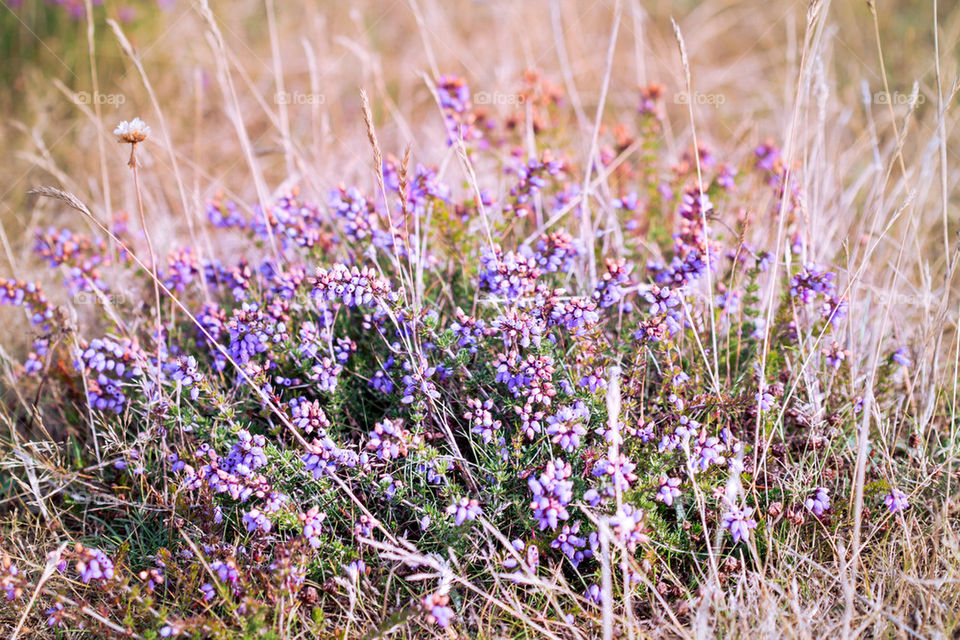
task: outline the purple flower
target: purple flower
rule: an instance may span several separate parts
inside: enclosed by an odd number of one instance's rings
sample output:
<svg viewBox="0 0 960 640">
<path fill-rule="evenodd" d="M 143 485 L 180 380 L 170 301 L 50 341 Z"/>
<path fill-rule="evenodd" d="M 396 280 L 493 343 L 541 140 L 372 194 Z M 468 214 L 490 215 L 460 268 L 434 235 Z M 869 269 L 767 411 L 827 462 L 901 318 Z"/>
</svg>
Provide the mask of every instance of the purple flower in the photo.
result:
<svg viewBox="0 0 960 640">
<path fill-rule="evenodd" d="M 211 568 L 215 573 L 220 581 L 229 585 L 235 585 L 239 580 L 239 574 L 235 564 L 231 558 L 225 562 L 218 560 L 211 563 Z"/>
<path fill-rule="evenodd" d="M 790 282 L 790 295 L 799 299 L 805 304 L 812 302 L 817 295 L 830 296 L 835 290 L 835 273 L 824 270 L 816 264 L 808 263 L 800 272 L 793 276 Z"/>
<path fill-rule="evenodd" d="M 722 526 L 730 532 L 735 543 L 748 539 L 750 530 L 757 526 L 757 522 L 751 517 L 754 511 L 753 508 L 747 507 L 740 509 L 733 507 L 722 516 Z"/>
<path fill-rule="evenodd" d="M 489 444 L 493 440 L 495 435 L 501 428 L 501 420 L 494 420 L 490 410 L 493 408 L 493 399 L 489 398 L 482 402 L 478 399 L 471 398 L 467 400 L 467 405 L 469 409 L 464 415 L 464 419 L 469 420 L 471 427 L 471 432 L 480 436 L 485 444 Z"/>
<path fill-rule="evenodd" d="M 891 488 L 890 493 L 885 497 L 884 501 L 890 513 L 892 514 L 910 507 L 907 494 L 896 488 Z"/>
<path fill-rule="evenodd" d="M 393 222 L 395 226 L 401 235 L 406 233 L 406 223 L 402 217 L 411 216 L 423 217 L 432 203 L 448 203 L 450 194 L 449 186 L 440 181 L 435 169 L 418 164 L 408 185 L 407 202 L 406 210 L 401 212 L 400 219 Z M 407 246 L 399 247 L 401 255 L 406 255 Z M 417 249 L 414 244 L 411 248 L 415 253 Z M 400 192 L 398 183 L 396 191 Z M 385 248 L 392 249 L 392 239 L 391 246 Z"/>
<path fill-rule="evenodd" d="M 315 434 L 319 436 L 325 435 L 330 426 L 330 422 L 320 405 L 318 401 L 310 401 L 305 398 L 301 397 L 290 401 L 289 405 L 291 409 L 291 423 L 306 434 Z"/>
<path fill-rule="evenodd" d="M 596 584 L 591 584 L 585 592 L 585 598 L 590 602 L 598 606 L 602 604 L 604 600 L 604 593 L 601 587 Z"/>
<path fill-rule="evenodd" d="M 621 301 L 625 295 L 624 289 L 631 284 L 629 277 L 632 266 L 627 264 L 622 260 L 617 261 L 607 258 L 605 271 L 596 285 L 593 295 L 594 301 L 598 303 L 601 308 L 605 309 L 615 305 Z"/>
<path fill-rule="evenodd" d="M 168 289 L 179 292 L 185 291 L 187 286 L 200 276 L 200 264 L 195 254 L 191 248 L 187 247 L 169 253 L 167 259 L 167 271 L 161 275 L 165 285 Z"/>
<path fill-rule="evenodd" d="M 577 258 L 585 253 L 584 247 L 580 241 L 575 239 L 565 231 L 561 230 L 540 236 L 536 246 L 536 262 L 545 272 L 553 272 L 570 273 L 574 266 Z"/>
<path fill-rule="evenodd" d="M 608 522 L 617 540 L 626 545 L 629 550 L 633 551 L 637 545 L 648 540 L 643 528 L 644 512 L 628 504 L 624 504 L 615 515 L 609 518 Z"/>
<path fill-rule="evenodd" d="M 295 191 L 281 197 L 265 210 L 257 203 L 253 208 L 254 214 L 249 224 L 249 228 L 262 238 L 276 237 L 283 248 L 294 246 L 306 248 L 317 246 L 329 246 L 329 234 L 324 231 L 325 220 L 316 204 L 308 201 L 299 200 Z"/>
<path fill-rule="evenodd" d="M 54 307 L 47 302 L 38 283 L 26 283 L 16 280 L 0 279 L 0 305 L 26 306 L 31 316 L 31 323 L 40 326 L 44 331 L 48 331 L 52 326 L 51 322 L 54 316 Z"/>
<path fill-rule="evenodd" d="M 409 361 L 403 361 L 403 367 L 406 372 L 401 379 L 404 386 L 403 395 L 400 401 L 404 404 L 412 404 L 416 401 L 428 398 L 435 400 L 441 397 L 440 393 L 432 379 L 436 375 L 440 372 L 439 368 L 430 365 L 422 356 L 415 365 Z"/>
<path fill-rule="evenodd" d="M 910 367 L 912 363 L 908 351 L 906 347 L 900 347 L 891 355 L 891 359 L 897 364 L 903 367 Z"/>
<path fill-rule="evenodd" d="M 387 396 L 393 392 L 395 385 L 389 374 L 390 369 L 392 368 L 395 362 L 393 356 L 389 356 L 379 370 L 377 370 L 370 379 L 368 383 L 370 387 Z"/>
<path fill-rule="evenodd" d="M 46 625 L 49 627 L 60 627 L 65 628 L 66 626 L 64 621 L 65 617 L 64 612 L 64 605 L 60 602 L 56 602 L 53 606 L 45 611 L 45 615 L 47 616 Z"/>
<path fill-rule="evenodd" d="M 377 301 L 385 301 L 390 295 L 392 290 L 389 282 L 378 275 L 376 271 L 369 267 L 357 268 L 348 268 L 345 264 L 337 263 L 328 269 L 318 267 L 313 282 L 313 296 L 318 300 L 330 302 L 341 302 L 348 307 L 371 306 Z"/>
<path fill-rule="evenodd" d="M 275 491 L 272 491 L 267 494 L 263 508 L 263 512 L 268 514 L 272 513 L 276 513 L 282 509 L 287 500 L 287 496 L 284 495 Z"/>
<path fill-rule="evenodd" d="M 552 381 L 554 370 L 553 359 L 548 356 L 535 356 L 531 354 L 524 359 L 517 352 L 513 352 L 509 355 L 501 353 L 496 354 L 493 365 L 496 370 L 496 382 L 506 384 L 509 391 L 516 397 L 522 397 L 533 403 L 550 404 L 556 391 Z"/>
<path fill-rule="evenodd" d="M 477 499 L 467 499 L 465 497 L 447 507 L 446 511 L 448 515 L 455 515 L 455 526 L 461 526 L 466 520 L 473 521 L 483 512 Z"/>
<path fill-rule="evenodd" d="M 539 529 L 543 530 L 548 527 L 553 530 L 557 528 L 559 521 L 569 519 L 569 513 L 566 508 L 572 498 L 573 483 L 567 479 L 572 475 L 572 469 L 569 464 L 558 460 L 547 462 L 545 470 L 537 478 L 531 477 L 528 481 L 528 485 L 533 495 L 531 506 L 534 517 L 538 522 Z"/>
<path fill-rule="evenodd" d="M 546 433 L 551 436 L 552 441 L 567 453 L 572 453 L 580 447 L 582 438 L 587 432 L 584 422 L 589 420 L 589 411 L 583 402 L 577 401 L 574 405 L 561 407 L 556 414 L 546 418 L 547 425 Z"/>
<path fill-rule="evenodd" d="M 223 201 L 219 195 L 212 200 L 206 202 L 205 207 L 208 219 L 215 227 L 222 228 L 229 228 L 233 227 L 242 228 L 246 226 L 246 220 L 239 211 L 235 202 L 231 201 Z"/>
<path fill-rule="evenodd" d="M 373 431 L 369 433 L 369 440 L 367 444 L 367 449 L 375 451 L 378 459 L 383 460 L 391 460 L 407 456 L 409 444 L 419 442 L 418 438 L 411 436 L 410 432 L 402 427 L 402 420 L 398 419 L 393 420 L 385 419 L 376 424 Z"/>
<path fill-rule="evenodd" d="M 621 453 L 619 455 L 601 459 L 595 464 L 591 475 L 610 480 L 614 487 L 618 487 L 622 491 L 628 490 L 637 477 L 634 471 L 637 467 L 625 454 Z"/>
<path fill-rule="evenodd" d="M 669 285 L 675 292 L 698 279 L 706 273 L 707 269 L 713 267 L 713 260 L 708 263 L 704 256 L 706 252 L 698 246 L 691 248 L 687 248 L 686 252 L 673 257 L 669 266 L 651 261 L 647 263 L 647 270 L 658 285 Z"/>
<path fill-rule="evenodd" d="M 365 514 L 362 514 L 355 523 L 353 528 L 353 532 L 356 537 L 369 538 L 372 536 L 375 523 L 370 517 Z"/>
<path fill-rule="evenodd" d="M 73 366 L 86 374 L 88 400 L 93 408 L 102 411 L 122 412 L 127 402 L 127 389 L 142 376 L 141 364 L 146 358 L 134 342 L 126 338 L 117 342 L 107 337 L 100 339 L 94 339 L 85 347 L 82 342 Z"/>
<path fill-rule="evenodd" d="M 379 483 L 384 496 L 388 500 L 390 500 L 395 496 L 398 489 L 402 488 L 403 484 L 402 482 L 397 480 L 390 474 L 384 474 L 380 479 Z"/>
<path fill-rule="evenodd" d="M 456 309 L 456 321 L 450 324 L 450 329 L 457 338 L 457 346 L 461 348 L 468 348 L 471 353 L 476 353 L 478 345 L 488 333 L 485 322 L 481 319 L 475 318 L 467 315 L 459 308 Z"/>
<path fill-rule="evenodd" d="M 668 315 L 676 319 L 682 316 L 682 312 L 677 308 L 681 306 L 681 301 L 678 295 L 667 286 L 661 287 L 654 285 L 651 290 L 644 295 L 645 300 L 650 303 L 649 312 L 653 316 L 662 315 Z"/>
<path fill-rule="evenodd" d="M 227 456 L 222 458 L 206 443 L 202 444 L 195 453 L 199 467 L 195 472 L 192 467 L 184 467 L 187 471 L 183 486 L 188 489 L 197 489 L 205 485 L 215 493 L 228 493 L 233 499 L 244 502 L 254 496 L 268 499 L 268 504 L 280 499 L 278 495 L 271 497 L 270 487 L 265 478 L 256 471 L 268 462 L 263 450 L 265 443 L 263 436 L 252 436 L 244 430 L 238 431 L 238 439 Z"/>
<path fill-rule="evenodd" d="M 287 340 L 286 324 L 274 318 L 265 310 L 260 308 L 256 303 L 245 303 L 238 309 L 234 309 L 231 317 L 225 327 L 229 334 L 230 343 L 227 350 L 231 357 L 241 364 L 245 364 L 268 350 L 272 344 L 278 344 Z"/>
<path fill-rule="evenodd" d="M 326 356 L 319 359 L 317 363 L 312 367 L 309 375 L 310 379 L 316 381 L 318 389 L 322 391 L 331 393 L 336 390 L 339 379 L 339 375 L 342 371 L 342 366 L 332 358 Z"/>
<path fill-rule="evenodd" d="M 29 353 L 25 362 L 24 363 L 24 370 L 27 375 L 32 375 L 40 372 L 44 364 L 36 352 Z"/>
<path fill-rule="evenodd" d="M 483 139 L 483 130 L 481 120 L 473 110 L 469 86 L 463 78 L 452 75 L 441 75 L 437 81 L 436 90 L 447 131 L 447 144 L 452 145 L 461 139 L 466 143 Z"/>
<path fill-rule="evenodd" d="M 534 256 L 526 249 L 526 253 L 522 248 L 520 253 L 510 252 L 505 255 L 499 247 L 490 248 L 482 247 L 480 253 L 480 268 L 478 276 L 478 285 L 481 290 L 487 291 L 494 296 L 513 301 L 522 296 L 530 294 L 536 286 L 537 281 L 541 274 L 541 270 Z"/>
<path fill-rule="evenodd" d="M 376 225 L 376 212 L 373 206 L 356 187 L 346 189 L 342 184 L 339 188 L 330 192 L 329 206 L 336 216 L 342 219 L 346 237 L 354 242 L 358 242 L 371 236 Z"/>
<path fill-rule="evenodd" d="M 534 571 L 539 565 L 539 550 L 536 544 L 532 543 L 528 545 L 519 539 L 515 539 L 510 543 L 514 550 L 520 555 L 520 559 L 509 553 L 503 561 L 503 566 L 508 569 L 514 569 L 518 567 L 523 563 L 528 571 Z M 515 573 L 516 576 L 523 572 L 519 568 Z"/>
<path fill-rule="evenodd" d="M 470 90 L 464 79 L 460 77 L 452 75 L 441 75 L 438 80 L 437 89 L 441 107 L 457 113 L 464 113 L 470 106 Z"/>
<path fill-rule="evenodd" d="M 46 260 L 51 267 L 62 267 L 68 276 L 64 282 L 71 295 L 97 290 L 105 292 L 110 290 L 101 277 L 98 267 L 109 262 L 104 241 L 100 239 L 92 239 L 84 235 L 75 233 L 68 229 L 58 229 L 50 226 L 47 230 L 38 230 L 35 235 L 34 252 Z"/>
<path fill-rule="evenodd" d="M 692 436 L 699 432 L 701 427 L 698 421 L 691 419 L 687 416 L 680 416 L 678 423 L 671 432 L 666 433 L 661 440 L 658 446 L 658 452 L 672 451 L 682 446 L 684 442 L 688 442 Z"/>
<path fill-rule="evenodd" d="M 165 368 L 170 378 L 178 383 L 178 387 L 190 390 L 189 395 L 192 400 L 196 400 L 199 395 L 200 389 L 200 385 L 204 379 L 204 374 L 197 369 L 197 359 L 193 356 L 181 356 L 173 363 L 168 364 Z"/>
<path fill-rule="evenodd" d="M 426 618 L 428 623 L 437 625 L 444 628 L 448 627 L 454 618 L 454 612 L 448 605 L 449 601 L 449 597 L 442 593 L 436 593 L 426 597 L 420 602 L 423 609 L 427 614 Z"/>
<path fill-rule="evenodd" d="M 627 212 L 633 213 L 637 211 L 640 205 L 639 198 L 636 192 L 630 192 L 629 194 L 623 197 L 614 198 L 611 204 L 613 208 Z"/>
<path fill-rule="evenodd" d="M 491 324 L 491 331 L 501 336 L 505 348 L 512 349 L 535 347 L 540 347 L 541 339 L 546 329 L 546 324 L 543 320 L 527 312 L 514 308 L 508 308 L 499 316 L 494 319 Z"/>
<path fill-rule="evenodd" d="M 763 393 L 757 392 L 754 397 L 758 404 L 760 411 L 763 412 L 767 411 L 773 407 L 775 400 L 774 396 L 765 390 Z"/>
<path fill-rule="evenodd" d="M 675 498 L 680 496 L 681 492 L 679 488 L 681 482 L 680 478 L 661 476 L 659 489 L 655 497 L 656 500 L 664 503 L 665 505 L 670 506 L 673 504 Z"/>
<path fill-rule="evenodd" d="M 346 449 L 342 449 L 329 437 L 323 437 L 307 445 L 305 454 L 301 456 L 307 470 L 311 472 L 314 478 L 318 479 L 326 474 L 333 474 L 340 467 L 354 468 L 360 464 L 366 464 L 366 454 L 359 455 L 355 452 Z"/>
<path fill-rule="evenodd" d="M 598 323 L 600 318 L 596 310 L 596 305 L 593 301 L 586 298 L 572 298 L 565 301 L 556 300 L 551 306 L 548 320 L 548 324 L 552 326 L 561 326 L 576 336 L 581 336 Z"/>
<path fill-rule="evenodd" d="M 266 465 L 268 461 L 263 449 L 266 444 L 265 438 L 261 435 L 251 435 L 247 430 L 240 430 L 237 434 L 238 439 L 233 445 L 229 453 L 223 462 L 224 469 L 241 477 L 250 478 L 256 470 Z"/>
<path fill-rule="evenodd" d="M 243 516 L 242 520 L 245 527 L 248 532 L 253 532 L 261 529 L 265 533 L 269 533 L 272 524 L 263 512 L 256 508 L 252 508 Z"/>
<path fill-rule="evenodd" d="M 772 142 L 768 141 L 760 145 L 756 148 L 754 153 L 757 159 L 757 168 L 766 171 L 776 171 L 779 163 L 781 153 L 779 149 L 774 146 Z"/>
<path fill-rule="evenodd" d="M 216 594 L 216 590 L 212 583 L 205 583 L 200 586 L 200 590 L 202 594 L 203 601 L 208 602 L 214 598 Z"/>
<path fill-rule="evenodd" d="M 417 473 L 425 473 L 427 481 L 432 484 L 440 484 L 445 481 L 445 477 L 443 474 L 448 468 L 441 465 L 438 469 L 437 461 L 433 460 L 425 463 L 421 463 L 417 465 Z"/>
<path fill-rule="evenodd" d="M 664 87 L 658 84 L 650 84 L 640 89 L 640 97 L 637 109 L 639 114 L 650 118 L 655 121 L 663 119 L 663 111 L 662 107 L 659 103 L 663 93 Z"/>
<path fill-rule="evenodd" d="M 730 191 L 736 189 L 735 177 L 737 173 L 737 169 L 729 164 L 722 164 L 716 179 L 716 183 L 724 189 Z"/>
<path fill-rule="evenodd" d="M 827 320 L 831 326 L 838 326 L 841 320 L 846 316 L 848 308 L 848 304 L 846 300 L 838 296 L 832 295 L 827 298 L 823 305 L 821 313 L 822 317 Z"/>
<path fill-rule="evenodd" d="M 316 549 L 321 546 L 320 536 L 322 532 L 321 522 L 326 518 L 326 513 L 320 513 L 318 506 L 313 506 L 307 512 L 299 514 L 298 518 L 302 526 L 302 535 L 308 542 L 312 548 Z"/>
<path fill-rule="evenodd" d="M 552 181 L 562 177 L 564 170 L 564 163 L 554 158 L 554 154 L 549 150 L 545 150 L 542 154 L 541 159 L 531 157 L 524 163 L 518 163 L 508 170 L 516 174 L 519 182 L 510 189 L 510 198 L 504 205 L 504 213 L 513 215 L 519 218 L 524 218 L 534 210 L 535 196 Z"/>
<path fill-rule="evenodd" d="M 705 437 L 701 436 L 696 442 L 692 453 L 695 458 L 693 466 L 694 470 L 700 472 L 705 472 L 712 464 L 723 464 L 726 459 L 722 453 L 726 448 L 725 444 L 716 437 Z"/>
<path fill-rule="evenodd" d="M 23 580 L 19 573 L 18 567 L 5 552 L 0 555 L 0 587 L 4 592 L 7 601 L 12 601 L 18 598 L 22 594 L 23 588 Z"/>
<path fill-rule="evenodd" d="M 593 551 L 590 549 L 585 549 L 587 542 L 584 538 L 578 535 L 581 523 L 579 521 L 571 525 L 565 525 L 551 542 L 551 548 L 561 550 L 564 554 L 571 562 L 576 569 L 583 560 L 593 556 Z"/>
<path fill-rule="evenodd" d="M 80 556 L 76 563 L 75 567 L 83 583 L 87 584 L 92 580 L 108 580 L 114 577 L 114 566 L 112 561 L 103 551 L 92 548 L 82 548 L 79 552 Z"/>
<path fill-rule="evenodd" d="M 607 384 L 603 369 L 600 366 L 587 372 L 579 381 L 580 386 L 587 388 L 591 393 L 595 393 L 601 389 L 605 389 Z"/>
<path fill-rule="evenodd" d="M 351 579 L 355 580 L 367 573 L 367 568 L 365 563 L 361 558 L 350 562 L 344 570 Z"/>
<path fill-rule="evenodd" d="M 835 370 L 840 368 L 843 362 L 851 355 L 850 352 L 835 341 L 832 341 L 831 345 L 824 349 L 825 362 L 827 366 Z"/>
<path fill-rule="evenodd" d="M 804 503 L 805 507 L 817 517 L 821 517 L 830 507 L 830 500 L 829 495 L 826 489 L 822 487 L 816 489 L 813 496 L 807 498 Z"/>
</svg>

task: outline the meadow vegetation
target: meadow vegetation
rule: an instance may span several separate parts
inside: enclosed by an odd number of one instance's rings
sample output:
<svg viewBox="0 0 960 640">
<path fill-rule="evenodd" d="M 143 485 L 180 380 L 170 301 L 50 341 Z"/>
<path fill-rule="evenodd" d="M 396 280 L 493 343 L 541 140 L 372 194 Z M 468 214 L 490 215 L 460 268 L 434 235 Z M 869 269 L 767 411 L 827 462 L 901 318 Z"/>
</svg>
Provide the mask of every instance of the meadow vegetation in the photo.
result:
<svg viewBox="0 0 960 640">
<path fill-rule="evenodd" d="M 7 70 L 19 95 L 6 100 L 3 232 L 0 445 L 0 629 L 13 638 L 448 638 L 955 637 L 960 633 L 960 465 L 956 122 L 960 10 L 946 6 L 765 2 L 766 12 L 732 3 L 486 2 L 318 3 L 182 1 L 125 5 L 54 2 L 4 7 L 1 43 L 30 40 L 32 53 Z"/>
</svg>

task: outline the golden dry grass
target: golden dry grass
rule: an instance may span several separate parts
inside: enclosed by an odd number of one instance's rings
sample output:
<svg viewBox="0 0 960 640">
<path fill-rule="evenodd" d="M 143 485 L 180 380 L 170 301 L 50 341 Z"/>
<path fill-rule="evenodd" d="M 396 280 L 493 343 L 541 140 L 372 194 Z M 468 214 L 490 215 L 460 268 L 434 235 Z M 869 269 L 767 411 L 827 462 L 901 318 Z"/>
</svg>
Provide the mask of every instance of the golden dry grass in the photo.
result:
<svg viewBox="0 0 960 640">
<path fill-rule="evenodd" d="M 959 449 L 955 416 L 958 349 L 957 263 L 960 163 L 956 102 L 960 7 L 940 1 L 935 22 L 932 3 L 878 3 L 877 31 L 867 2 L 836 2 L 590 2 L 390 0 L 349 3 L 239 0 L 206 6 L 184 2 L 150 28 L 124 26 L 96 37 L 99 92 L 125 96 L 121 107 L 75 105 L 69 92 L 94 90 L 89 65 L 59 70 L 56 50 L 23 72 L 22 91 L 0 129 L 6 158 L 0 170 L 6 272 L 28 278 L 36 271 L 27 230 L 37 224 L 81 218 L 57 202 L 25 196 L 29 188 L 53 183 L 77 195 L 104 221 L 119 209 L 136 216 L 135 195 L 125 167 L 127 153 L 108 135 L 117 121 L 138 115 L 152 123 L 155 137 L 142 156 L 145 205 L 160 255 L 178 238 L 193 237 L 200 247 L 210 242 L 201 223 L 204 200 L 220 189 L 239 202 L 255 202 L 293 182 L 320 201 L 336 183 L 372 178 L 372 156 L 361 109 L 360 90 L 368 92 L 380 147 L 399 156 L 409 144 L 414 161 L 439 165 L 451 181 L 470 181 L 444 140 L 442 123 L 425 76 L 459 73 L 477 90 L 511 95 L 525 69 L 536 67 L 563 88 L 574 110 L 570 148 L 587 155 L 605 81 L 604 126 L 630 118 L 640 86 L 657 81 L 667 86 L 666 152 L 678 157 L 696 137 L 735 161 L 768 136 L 783 145 L 807 196 L 805 230 L 813 258 L 839 263 L 850 277 L 850 342 L 861 353 L 880 353 L 883 339 L 917 339 L 923 357 L 910 372 L 912 397 L 899 409 L 922 438 L 939 443 L 949 463 L 930 472 L 956 478 Z M 627 626 L 636 637 L 956 637 L 960 626 L 960 489 L 950 480 L 941 502 L 871 529 L 854 520 L 826 547 L 804 548 L 800 541 L 765 541 L 771 548 L 761 570 L 734 577 L 736 588 L 689 594 L 689 623 L 679 625 L 665 609 Z M 861 435 L 861 452 L 883 465 L 884 441 L 900 416 L 868 411 Z M 685 70 L 670 17 L 683 35 L 693 92 L 713 100 L 690 109 L 672 98 L 686 90 Z M 486 637 L 499 637 L 524 626 L 492 608 Z M 756 238 L 773 241 L 782 230 L 758 202 Z M 851 376 L 868 391 L 875 375 L 876 357 Z M 312 97 L 285 106 L 274 99 L 278 92 Z M 609 76 L 605 74 L 612 29 L 618 27 Z M 945 405 L 950 421 L 934 421 Z M 20 541 L 43 542 L 40 531 Z M 877 32 L 886 68 L 879 64 Z M 907 105 L 915 83 L 918 101 Z"/>
</svg>

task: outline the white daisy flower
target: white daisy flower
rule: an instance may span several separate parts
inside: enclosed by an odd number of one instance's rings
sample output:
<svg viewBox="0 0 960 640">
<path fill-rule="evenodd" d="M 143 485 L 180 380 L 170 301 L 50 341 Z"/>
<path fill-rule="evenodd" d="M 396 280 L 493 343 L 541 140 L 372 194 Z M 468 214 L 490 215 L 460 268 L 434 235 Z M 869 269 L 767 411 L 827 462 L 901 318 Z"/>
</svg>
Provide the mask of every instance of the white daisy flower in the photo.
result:
<svg viewBox="0 0 960 640">
<path fill-rule="evenodd" d="M 130 121 L 124 121 L 119 124 L 113 132 L 119 142 L 135 144 L 144 141 L 150 134 L 151 128 L 143 121 L 138 117 Z"/>
</svg>

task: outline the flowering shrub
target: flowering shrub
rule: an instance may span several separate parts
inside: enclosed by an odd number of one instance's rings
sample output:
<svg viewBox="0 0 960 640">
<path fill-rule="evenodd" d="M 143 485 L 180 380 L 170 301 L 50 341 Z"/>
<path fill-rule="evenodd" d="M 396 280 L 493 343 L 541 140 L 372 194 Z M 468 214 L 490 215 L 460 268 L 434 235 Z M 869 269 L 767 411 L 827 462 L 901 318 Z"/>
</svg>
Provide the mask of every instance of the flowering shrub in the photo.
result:
<svg viewBox="0 0 960 640">
<path fill-rule="evenodd" d="M 211 233 L 247 248 L 247 254 L 208 254 L 199 246 L 174 247 L 151 275 L 146 244 L 129 233 L 89 237 L 67 228 L 38 231 L 35 252 L 64 275 L 69 291 L 111 292 L 132 280 L 161 298 L 135 304 L 98 297 L 99 317 L 74 328 L 46 301 L 40 284 L 2 280 L 0 302 L 24 308 L 40 344 L 17 372 L 22 388 L 35 390 L 40 415 L 58 419 L 81 447 L 76 465 L 87 465 L 77 491 L 108 490 L 125 496 L 106 503 L 96 521 L 72 493 L 59 493 L 67 533 L 90 542 L 52 551 L 50 578 L 3 555 L 0 582 L 11 608 L 40 587 L 43 624 L 64 629 L 97 628 L 96 634 L 202 638 L 282 626 L 348 636 L 356 594 L 380 592 L 385 624 L 471 630 L 489 592 L 543 611 L 540 626 L 596 625 L 601 604 L 668 595 L 705 580 L 725 585 L 745 567 L 765 562 L 775 540 L 798 539 L 810 544 L 851 517 L 853 434 L 866 411 L 894 405 L 904 391 L 894 373 L 911 362 L 908 344 L 889 354 L 885 383 L 868 402 L 851 378 L 857 358 L 844 329 L 848 277 L 842 269 L 798 260 L 819 250 L 800 241 L 802 199 L 777 147 L 764 142 L 743 167 L 717 163 L 705 145 L 679 159 L 656 154 L 662 115 L 659 87 L 644 88 L 631 124 L 660 164 L 623 156 L 603 137 L 592 171 L 609 171 L 612 193 L 583 192 L 585 168 L 561 141 L 565 110 L 561 92 L 533 74 L 524 79 L 539 155 L 526 155 L 516 113 L 501 122 L 473 105 L 465 79 L 444 75 L 435 86 L 447 137 L 472 163 L 495 163 L 501 176 L 461 186 L 434 169 L 385 158 L 377 178 L 314 199 L 295 189 L 264 207 L 217 197 L 205 206 Z M 917 477 L 874 464 L 860 499 L 871 526 L 886 527 L 920 503 L 924 486 Z M 772 196 L 789 239 L 785 246 L 751 244 L 751 219 L 738 213 Z M 129 519 L 131 507 L 142 510 L 134 542 L 111 533 L 110 519 Z M 149 144 L 150 129 L 140 120 L 116 128 L 121 143 Z M 795 384 L 806 360 L 824 385 L 815 397 Z"/>
</svg>

